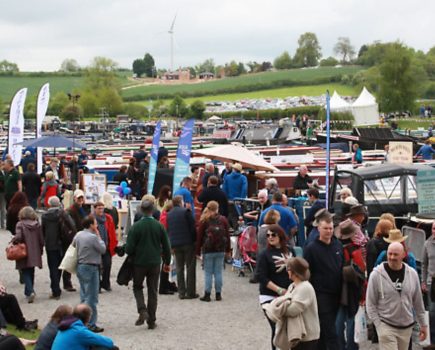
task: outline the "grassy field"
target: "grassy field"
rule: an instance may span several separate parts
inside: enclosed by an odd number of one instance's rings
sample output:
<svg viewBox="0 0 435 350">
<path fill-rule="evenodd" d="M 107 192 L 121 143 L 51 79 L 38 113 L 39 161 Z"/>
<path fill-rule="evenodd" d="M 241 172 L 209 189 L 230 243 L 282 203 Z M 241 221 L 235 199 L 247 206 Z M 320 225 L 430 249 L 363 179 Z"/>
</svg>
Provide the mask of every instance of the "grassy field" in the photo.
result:
<svg viewBox="0 0 435 350">
<path fill-rule="evenodd" d="M 352 87 L 341 84 L 323 84 L 319 85 L 301 86 L 284 88 L 255 91 L 255 92 L 213 95 L 185 99 L 186 104 L 190 104 L 196 100 L 200 100 L 204 102 L 221 101 L 236 101 L 244 99 L 250 99 L 285 98 L 291 96 L 319 96 L 325 93 L 328 88 L 331 94 L 336 90 L 341 96 L 357 96 L 360 92 Z M 148 106 L 152 103 L 148 100 L 136 102 L 132 103 L 139 103 Z M 171 101 L 171 99 L 163 100 L 168 105 Z"/>
<path fill-rule="evenodd" d="M 40 77 L 0 76 L 0 97 L 4 103 L 9 103 L 12 99 L 15 93 L 20 89 L 26 87 L 28 88 L 28 98 L 32 96 L 36 96 L 42 85 L 48 82 L 50 83 L 50 90 L 51 96 L 55 95 L 58 92 L 68 93 L 84 85 L 85 77 L 65 76 Z M 135 83 L 128 80 L 126 72 L 121 72 L 119 75 L 119 79 L 121 86 L 126 86 Z M 131 76 L 131 73 L 127 74 Z"/>
<path fill-rule="evenodd" d="M 227 89 L 235 87 L 259 85 L 288 80 L 302 86 L 305 82 L 307 86 L 312 81 L 329 78 L 340 75 L 354 74 L 362 69 L 361 67 L 344 67 L 340 68 L 326 67 L 314 69 L 296 69 L 283 71 L 269 72 L 245 75 L 238 77 L 228 78 L 197 84 L 158 85 L 139 86 L 137 87 L 124 89 L 121 96 L 128 97 L 142 95 L 174 94 L 186 92 L 193 93 L 205 91 L 210 92 L 214 90 L 218 91 L 222 89 Z"/>
</svg>

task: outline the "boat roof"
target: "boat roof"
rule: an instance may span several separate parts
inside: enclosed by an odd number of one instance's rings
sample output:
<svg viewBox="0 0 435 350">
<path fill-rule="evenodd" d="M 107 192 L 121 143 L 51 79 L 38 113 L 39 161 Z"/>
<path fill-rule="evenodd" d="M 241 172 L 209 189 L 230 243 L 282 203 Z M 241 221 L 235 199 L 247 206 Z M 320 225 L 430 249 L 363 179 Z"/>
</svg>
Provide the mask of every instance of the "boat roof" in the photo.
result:
<svg viewBox="0 0 435 350">
<path fill-rule="evenodd" d="M 355 169 L 345 169 L 337 171 L 337 174 L 342 173 L 347 173 L 355 175 L 360 177 L 364 179 L 375 179 L 387 177 L 391 177 L 403 175 L 416 175 L 418 170 L 429 170 L 433 169 L 431 166 L 423 164 L 406 164 L 402 165 L 385 163 L 387 164 L 381 164 L 374 166 L 362 167 Z"/>
</svg>

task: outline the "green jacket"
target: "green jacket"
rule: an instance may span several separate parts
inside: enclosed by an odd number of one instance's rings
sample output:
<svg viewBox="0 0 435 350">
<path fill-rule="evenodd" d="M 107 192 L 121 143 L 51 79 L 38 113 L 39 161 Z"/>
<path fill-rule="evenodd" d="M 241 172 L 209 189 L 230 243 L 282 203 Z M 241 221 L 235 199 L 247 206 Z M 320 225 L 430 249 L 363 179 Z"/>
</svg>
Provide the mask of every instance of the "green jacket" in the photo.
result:
<svg viewBox="0 0 435 350">
<path fill-rule="evenodd" d="M 13 196 L 18 190 L 18 183 L 20 179 L 20 176 L 18 171 L 14 168 L 9 172 L 5 172 L 4 175 L 4 185 L 5 195 L 7 199 L 11 199 Z"/>
<path fill-rule="evenodd" d="M 126 254 L 134 256 L 134 265 L 145 266 L 159 266 L 161 263 L 161 256 L 165 264 L 169 265 L 171 260 L 171 250 L 168 235 L 163 225 L 152 217 L 143 217 L 131 227 L 128 233 L 126 248 Z"/>
</svg>

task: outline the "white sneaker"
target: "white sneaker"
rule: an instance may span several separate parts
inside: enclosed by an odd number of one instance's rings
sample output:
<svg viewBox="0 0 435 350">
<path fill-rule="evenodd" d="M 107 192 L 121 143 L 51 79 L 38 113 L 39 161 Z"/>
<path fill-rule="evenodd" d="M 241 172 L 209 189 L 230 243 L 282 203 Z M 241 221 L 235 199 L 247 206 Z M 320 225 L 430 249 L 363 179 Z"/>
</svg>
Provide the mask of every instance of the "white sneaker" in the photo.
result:
<svg viewBox="0 0 435 350">
<path fill-rule="evenodd" d="M 29 304 L 34 302 L 35 297 L 35 293 L 33 292 L 28 298 L 27 296 L 27 300 Z"/>
</svg>

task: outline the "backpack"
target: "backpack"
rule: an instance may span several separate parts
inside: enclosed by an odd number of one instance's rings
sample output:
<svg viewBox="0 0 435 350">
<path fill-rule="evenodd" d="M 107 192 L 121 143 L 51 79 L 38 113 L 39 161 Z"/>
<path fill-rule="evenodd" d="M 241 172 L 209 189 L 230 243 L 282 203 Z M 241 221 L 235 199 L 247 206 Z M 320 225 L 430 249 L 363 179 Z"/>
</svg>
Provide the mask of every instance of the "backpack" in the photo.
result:
<svg viewBox="0 0 435 350">
<path fill-rule="evenodd" d="M 70 245 L 76 233 L 74 226 L 71 226 L 71 222 L 67 216 L 68 215 L 70 215 L 63 210 L 60 210 L 59 219 L 60 238 L 63 245 Z"/>
<path fill-rule="evenodd" d="M 48 202 L 49 198 L 53 196 L 57 196 L 58 188 L 58 184 L 54 184 L 56 185 L 49 185 L 47 186 L 44 201 L 44 205 L 45 207 L 49 207 Z"/>
<path fill-rule="evenodd" d="M 205 231 L 203 247 L 203 252 L 207 253 L 208 252 L 224 252 L 227 242 L 227 238 L 224 225 L 219 219 L 219 217 L 210 220 Z"/>
</svg>

